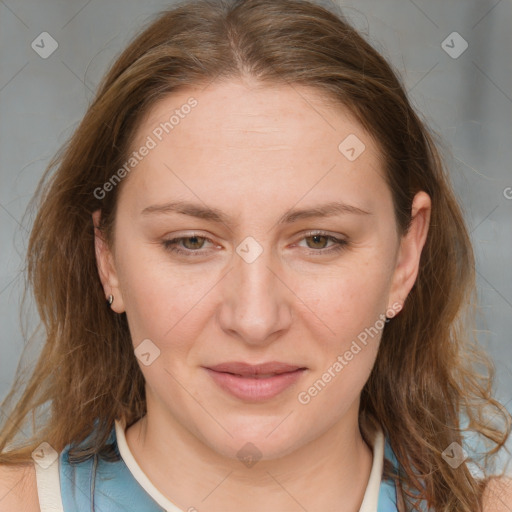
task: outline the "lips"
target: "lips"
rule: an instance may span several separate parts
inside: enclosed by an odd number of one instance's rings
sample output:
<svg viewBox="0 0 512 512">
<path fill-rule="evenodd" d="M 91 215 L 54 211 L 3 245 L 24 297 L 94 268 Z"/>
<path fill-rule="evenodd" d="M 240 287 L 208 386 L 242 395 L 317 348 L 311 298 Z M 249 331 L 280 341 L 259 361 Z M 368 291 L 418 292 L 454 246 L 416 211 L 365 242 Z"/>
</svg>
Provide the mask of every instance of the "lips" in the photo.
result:
<svg viewBox="0 0 512 512">
<path fill-rule="evenodd" d="M 208 367 L 211 370 L 223 373 L 228 373 L 242 377 L 263 378 L 295 371 L 304 367 L 295 366 L 280 362 L 270 362 L 256 365 L 252 365 L 241 362 L 230 362 Z"/>
<path fill-rule="evenodd" d="M 248 402 L 260 402 L 272 399 L 290 387 L 297 383 L 307 368 L 280 362 L 271 362 L 255 365 L 239 362 L 228 362 L 209 367 L 204 367 L 211 379 L 224 391 L 240 400 Z"/>
</svg>

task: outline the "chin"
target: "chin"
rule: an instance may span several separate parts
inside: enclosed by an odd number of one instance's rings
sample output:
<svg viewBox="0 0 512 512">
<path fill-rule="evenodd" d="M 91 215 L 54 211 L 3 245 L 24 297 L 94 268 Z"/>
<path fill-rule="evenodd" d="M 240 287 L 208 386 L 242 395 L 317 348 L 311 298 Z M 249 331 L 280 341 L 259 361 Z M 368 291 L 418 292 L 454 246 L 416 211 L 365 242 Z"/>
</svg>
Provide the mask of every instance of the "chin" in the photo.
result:
<svg viewBox="0 0 512 512">
<path fill-rule="evenodd" d="M 289 425 L 285 427 L 286 420 L 280 425 L 286 415 L 278 419 L 272 418 L 271 421 L 263 419 L 258 422 L 255 418 L 245 417 L 235 423 L 223 423 L 224 428 L 232 435 L 222 432 L 213 440 L 211 436 L 212 431 L 204 432 L 206 442 L 213 450 L 223 457 L 233 459 L 240 459 L 247 458 L 256 460 L 271 460 L 283 457 L 292 452 L 307 441 L 304 437 L 302 444 L 300 434 L 294 430 L 290 430 Z"/>
</svg>

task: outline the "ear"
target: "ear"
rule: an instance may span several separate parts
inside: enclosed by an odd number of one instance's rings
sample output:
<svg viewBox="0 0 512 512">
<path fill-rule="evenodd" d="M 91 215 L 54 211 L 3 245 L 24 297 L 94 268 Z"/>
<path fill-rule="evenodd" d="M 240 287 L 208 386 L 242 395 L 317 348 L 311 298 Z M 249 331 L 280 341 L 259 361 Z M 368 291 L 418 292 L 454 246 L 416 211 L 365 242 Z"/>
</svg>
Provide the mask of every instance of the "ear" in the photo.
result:
<svg viewBox="0 0 512 512">
<path fill-rule="evenodd" d="M 429 195 L 425 191 L 420 191 L 414 196 L 411 213 L 412 219 L 408 232 L 401 239 L 390 291 L 388 308 L 397 312 L 402 308 L 404 302 L 415 282 L 419 271 L 419 266 L 421 254 L 423 248 L 427 237 L 429 227 L 431 212 L 431 200 Z M 400 309 L 395 305 L 400 303 Z"/>
<path fill-rule="evenodd" d="M 114 261 L 114 257 L 105 239 L 103 234 L 99 228 L 101 214 L 101 210 L 96 210 L 92 215 L 94 229 L 95 251 L 97 265 L 99 276 L 107 299 L 110 294 L 113 294 L 114 300 L 111 306 L 112 310 L 118 313 L 122 313 L 125 311 L 124 304 L 121 292 L 119 288 L 119 283 Z"/>
</svg>

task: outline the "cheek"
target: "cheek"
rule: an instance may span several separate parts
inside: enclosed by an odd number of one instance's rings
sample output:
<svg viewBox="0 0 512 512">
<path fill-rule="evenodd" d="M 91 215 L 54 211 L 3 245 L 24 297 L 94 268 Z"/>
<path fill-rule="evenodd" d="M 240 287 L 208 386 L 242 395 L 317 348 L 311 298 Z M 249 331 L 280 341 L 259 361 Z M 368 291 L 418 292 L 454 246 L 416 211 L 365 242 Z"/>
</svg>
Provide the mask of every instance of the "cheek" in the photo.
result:
<svg viewBox="0 0 512 512">
<path fill-rule="evenodd" d="M 142 339 L 149 338 L 160 346 L 172 340 L 179 349 L 180 340 L 186 340 L 193 334 L 189 331 L 200 324 L 194 321 L 194 315 L 201 311 L 201 298 L 205 296 L 212 284 L 196 272 L 186 272 L 171 264 L 153 247 L 143 248 L 135 246 L 128 249 L 124 255 L 119 258 L 118 273 L 126 312 L 134 345 L 138 344 Z M 184 334 L 183 329 L 187 329 L 189 334 Z"/>
<path fill-rule="evenodd" d="M 387 303 L 387 293 L 389 280 L 385 272 L 374 268 L 373 271 L 348 273 L 335 279 L 317 280 L 314 287 L 310 287 L 302 293 L 309 293 L 307 304 L 315 304 L 311 308 L 321 321 L 309 321 L 310 331 L 317 353 L 311 375 L 302 388 L 298 390 L 297 399 L 306 414 L 314 416 L 328 414 L 331 421 L 343 415 L 351 404 L 357 399 L 367 380 L 375 363 L 382 332 L 385 325 L 385 314 Z"/>
<path fill-rule="evenodd" d="M 313 387 L 300 390 L 306 393 L 305 400 L 315 401 L 315 408 L 324 406 L 341 413 L 344 406 L 356 399 L 368 378 L 375 361 L 385 320 L 390 282 L 392 274 L 381 255 L 368 251 L 367 257 L 359 257 L 354 263 L 332 273 L 303 281 L 299 293 L 306 297 L 305 302 L 316 315 L 308 314 L 311 335 L 318 351 L 311 377 L 307 385 Z"/>
<path fill-rule="evenodd" d="M 383 263 L 375 264 L 370 261 L 379 261 L 378 257 L 369 254 L 367 258 L 359 257 L 357 262 L 352 265 L 348 264 L 329 273 L 320 273 L 314 276 L 302 279 L 297 284 L 297 295 L 302 298 L 304 303 L 324 322 L 333 340 L 345 342 L 366 328 L 372 326 L 387 309 L 388 297 L 392 274 L 390 267 Z"/>
</svg>

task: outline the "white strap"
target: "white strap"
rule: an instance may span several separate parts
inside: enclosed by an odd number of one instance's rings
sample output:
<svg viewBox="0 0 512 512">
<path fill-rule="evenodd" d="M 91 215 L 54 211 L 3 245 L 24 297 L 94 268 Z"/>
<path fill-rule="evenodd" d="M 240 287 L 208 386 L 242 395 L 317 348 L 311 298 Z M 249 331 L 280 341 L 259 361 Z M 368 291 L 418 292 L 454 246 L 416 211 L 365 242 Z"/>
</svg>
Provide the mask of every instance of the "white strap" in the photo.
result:
<svg viewBox="0 0 512 512">
<path fill-rule="evenodd" d="M 38 496 L 41 512 L 64 512 L 61 495 L 59 469 L 59 457 L 51 465 L 45 468 L 34 462 L 36 474 Z M 168 512 L 183 512 L 179 508 L 167 499 L 152 483 L 140 467 L 133 456 L 127 444 L 123 427 L 116 419 L 115 424 L 117 442 L 121 456 L 133 476 L 152 498 Z M 375 435 L 373 446 L 373 463 L 368 483 L 359 512 L 377 512 L 378 499 L 382 475 L 384 452 L 384 434 L 379 430 Z"/>
<path fill-rule="evenodd" d="M 168 512 L 184 512 L 165 497 L 154 485 L 140 467 L 131 452 L 126 441 L 124 429 L 124 424 L 120 423 L 119 420 L 115 420 L 116 439 L 121 456 L 129 470 L 135 479 L 156 502 Z"/>
<path fill-rule="evenodd" d="M 34 462 L 36 474 L 37 488 L 41 512 L 64 512 L 61 496 L 59 470 L 59 457 L 51 465 L 45 468 L 36 462 Z"/>
<path fill-rule="evenodd" d="M 120 454 L 131 473 L 139 483 L 154 500 L 168 512 L 184 512 L 167 499 L 152 483 L 140 467 L 131 452 L 126 441 L 124 424 L 115 419 L 115 425 L 117 442 Z M 373 461 L 368 483 L 359 512 L 377 512 L 378 500 L 381 482 L 384 456 L 384 436 L 382 430 L 378 430 L 374 435 L 373 444 Z"/>
<path fill-rule="evenodd" d="M 372 467 L 367 487 L 364 495 L 362 504 L 359 512 L 377 512 L 379 492 L 382 478 L 382 474 L 384 457 L 384 435 L 382 430 L 378 430 L 375 435 L 373 442 L 373 460 Z"/>
</svg>

